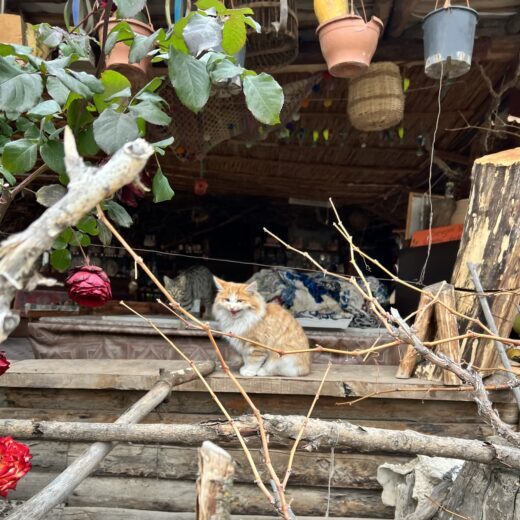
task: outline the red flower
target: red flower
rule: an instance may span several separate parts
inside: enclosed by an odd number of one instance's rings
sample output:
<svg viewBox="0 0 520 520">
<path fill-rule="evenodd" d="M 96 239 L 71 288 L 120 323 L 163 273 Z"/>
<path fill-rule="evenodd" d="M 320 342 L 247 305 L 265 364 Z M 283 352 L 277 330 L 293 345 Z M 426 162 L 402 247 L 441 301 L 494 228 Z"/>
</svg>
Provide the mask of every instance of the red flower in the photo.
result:
<svg viewBox="0 0 520 520">
<path fill-rule="evenodd" d="M 0 437 L 0 496 L 7 497 L 8 493 L 16 488 L 18 482 L 32 468 L 30 461 L 32 457 L 27 446 L 12 439 L 9 435 L 8 437 Z"/>
<path fill-rule="evenodd" d="M 10 367 L 10 363 L 8 359 L 6 358 L 5 353 L 0 351 L 0 375 L 4 374 Z"/>
<path fill-rule="evenodd" d="M 69 275 L 65 283 L 70 299 L 82 306 L 89 307 L 99 307 L 104 305 L 112 296 L 110 280 L 106 274 L 100 267 L 89 265 L 73 269 Z"/>
</svg>

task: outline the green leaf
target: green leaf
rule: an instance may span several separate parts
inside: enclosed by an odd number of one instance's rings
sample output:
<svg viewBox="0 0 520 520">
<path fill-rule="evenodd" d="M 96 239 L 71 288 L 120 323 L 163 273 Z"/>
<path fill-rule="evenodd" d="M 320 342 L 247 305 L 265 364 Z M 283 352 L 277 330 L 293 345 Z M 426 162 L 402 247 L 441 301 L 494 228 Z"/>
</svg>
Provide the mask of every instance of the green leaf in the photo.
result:
<svg viewBox="0 0 520 520">
<path fill-rule="evenodd" d="M 198 0 L 196 3 L 198 9 L 203 10 L 207 10 L 213 8 L 215 9 L 218 14 L 220 14 L 226 11 L 226 9 L 225 5 L 221 2 L 217 0 Z"/>
<path fill-rule="evenodd" d="M 224 24 L 223 30 L 222 47 L 224 51 L 231 55 L 238 53 L 244 46 L 246 42 L 246 29 L 243 16 L 230 16 Z"/>
<path fill-rule="evenodd" d="M 0 56 L 8 56 L 12 55 L 21 56 L 27 56 L 31 55 L 32 51 L 31 47 L 21 45 L 13 44 L 0 43 Z"/>
<path fill-rule="evenodd" d="M 40 103 L 31 109 L 28 113 L 29 116 L 43 117 L 55 114 L 61 111 L 60 105 L 54 100 L 48 100 Z"/>
<path fill-rule="evenodd" d="M 159 203 L 165 201 L 171 200 L 174 195 L 174 192 L 171 187 L 167 178 L 163 173 L 161 168 L 158 168 L 154 176 L 152 184 L 152 192 L 154 197 L 153 200 L 155 203 Z"/>
<path fill-rule="evenodd" d="M 70 243 L 74 235 L 74 233 L 73 229 L 69 227 L 70 228 L 66 228 L 59 236 L 58 239 L 66 243 Z"/>
<path fill-rule="evenodd" d="M 81 98 L 77 99 L 74 99 L 68 108 L 67 113 L 67 123 L 70 128 L 76 131 L 85 127 L 91 123 L 94 119 L 91 113 L 85 110 L 85 100 Z"/>
<path fill-rule="evenodd" d="M 91 243 L 91 239 L 89 235 L 85 234 L 81 234 L 79 241 L 82 247 L 88 247 Z"/>
<path fill-rule="evenodd" d="M 9 137 L 14 133 L 13 130 L 10 125 L 5 122 L 4 120 L 0 119 L 0 132 L 1 134 L 6 136 Z"/>
<path fill-rule="evenodd" d="M 83 71 L 77 71 L 71 70 L 70 73 L 79 81 L 84 85 L 85 84 L 92 93 L 102 93 L 104 90 L 104 86 L 102 82 L 97 78 L 93 75 Z"/>
<path fill-rule="evenodd" d="M 169 137 L 169 138 L 153 143 L 152 144 L 153 147 L 155 152 L 161 155 L 165 155 L 165 151 L 164 149 L 169 146 L 174 142 L 174 140 L 173 136 Z"/>
<path fill-rule="evenodd" d="M 130 48 L 129 57 L 129 63 L 136 63 L 141 61 L 148 53 L 153 47 L 159 30 L 150 35 L 146 36 L 136 34 Z"/>
<path fill-rule="evenodd" d="M 41 135 L 39 127 L 35 124 L 32 124 L 34 125 L 29 126 L 24 133 L 24 138 L 31 140 L 41 141 L 40 140 Z"/>
<path fill-rule="evenodd" d="M 43 23 L 38 26 L 36 33 L 38 42 L 48 47 L 53 48 L 57 47 L 63 40 L 64 32 L 57 28 L 51 27 L 48 23 Z"/>
<path fill-rule="evenodd" d="M 62 198 L 64 197 L 67 192 L 66 188 L 59 184 L 53 184 L 41 187 L 36 193 L 36 198 L 37 202 L 46 207 L 50 207 Z"/>
<path fill-rule="evenodd" d="M 249 16 L 245 16 L 244 20 L 246 24 L 252 28 L 257 33 L 261 33 L 261 25 L 255 20 Z"/>
<path fill-rule="evenodd" d="M 50 258 L 50 262 L 52 267 L 58 271 L 62 272 L 66 271 L 70 267 L 72 258 L 69 249 L 56 249 L 51 252 Z"/>
<path fill-rule="evenodd" d="M 134 36 L 134 32 L 128 23 L 129 22 L 123 21 L 113 27 L 109 34 L 108 34 L 105 46 L 105 54 L 109 54 L 117 42 L 122 41 L 129 46 L 128 40 L 133 40 Z"/>
<path fill-rule="evenodd" d="M 67 248 L 68 244 L 58 238 L 53 242 L 52 247 L 53 249 L 60 250 Z"/>
<path fill-rule="evenodd" d="M 126 143 L 134 140 L 140 136 L 135 114 L 123 114 L 111 109 L 106 109 L 93 124 L 94 130 L 94 138 L 98 146 L 106 153 L 110 155 L 114 153 L 118 150 Z"/>
<path fill-rule="evenodd" d="M 14 65 L 7 59 L 0 56 L 0 110 L 9 111 L 14 109 L 20 112 L 26 112 L 35 106 L 40 100 L 43 90 L 43 83 L 41 75 L 37 73 L 31 73 Z"/>
<path fill-rule="evenodd" d="M 243 79 L 243 88 L 248 108 L 256 119 L 262 123 L 272 125 L 280 122 L 280 114 L 284 101 L 284 95 L 282 87 L 275 81 L 273 77 L 264 73 L 262 73 L 256 76 L 248 75 Z"/>
<path fill-rule="evenodd" d="M 129 110 L 137 116 L 143 118 L 146 122 L 157 125 L 164 126 L 169 124 L 171 120 L 171 117 L 161 110 L 159 106 L 149 101 L 144 101 L 135 105 L 129 106 Z"/>
<path fill-rule="evenodd" d="M 6 136 L 2 135 L 0 135 L 0 154 L 3 153 L 3 149 L 6 144 L 10 142 L 10 138 Z"/>
<path fill-rule="evenodd" d="M 135 97 L 138 99 L 140 98 L 138 97 L 144 93 L 150 93 L 154 92 L 162 85 L 164 77 L 155 77 L 149 82 L 137 93 Z"/>
<path fill-rule="evenodd" d="M 170 79 L 181 102 L 188 108 L 194 112 L 199 112 L 206 104 L 209 98 L 211 87 L 210 77 L 206 69 L 205 65 L 192 56 L 184 54 L 171 48 L 170 49 L 169 72 Z"/>
<path fill-rule="evenodd" d="M 45 163 L 50 169 L 59 174 L 63 174 L 67 171 L 65 170 L 64 155 L 64 144 L 60 141 L 48 141 L 40 146 L 40 154 Z"/>
<path fill-rule="evenodd" d="M 4 167 L 0 164 L 0 175 L 13 187 L 16 183 L 16 178 Z"/>
<path fill-rule="evenodd" d="M 146 4 L 146 0 L 114 0 L 114 2 L 117 6 L 118 14 L 121 18 L 131 18 L 143 10 Z"/>
<path fill-rule="evenodd" d="M 132 219 L 124 207 L 112 200 L 104 201 L 104 207 L 110 217 L 114 222 L 120 226 L 125 227 L 130 227 L 132 224 Z"/>
<path fill-rule="evenodd" d="M 223 81 L 231 79 L 239 75 L 241 75 L 244 69 L 236 65 L 229 60 L 225 59 L 217 63 L 216 64 L 210 74 L 211 79 L 213 83 L 217 83 Z"/>
<path fill-rule="evenodd" d="M 228 9 L 227 8 L 223 14 L 228 16 L 235 15 L 253 15 L 254 13 L 253 9 L 246 7 L 242 8 Z"/>
<path fill-rule="evenodd" d="M 130 97 L 126 95 L 129 89 L 131 94 L 131 83 L 125 76 L 118 72 L 113 70 L 106 70 L 101 75 L 101 81 L 104 88 L 103 92 L 93 96 L 93 100 L 97 110 L 101 113 L 104 110 L 111 104 L 106 101 L 116 99 L 114 95 L 121 94 L 121 97 Z"/>
<path fill-rule="evenodd" d="M 91 215 L 87 215 L 78 222 L 76 226 L 79 230 L 92 236 L 96 236 L 100 233 L 97 224 L 97 220 Z"/>
<path fill-rule="evenodd" d="M 34 166 L 36 162 L 38 145 L 35 141 L 27 139 L 21 139 L 8 143 L 5 145 L 2 157 L 2 165 L 13 174 L 20 173 L 25 173 L 31 170 Z"/>
<path fill-rule="evenodd" d="M 99 150 L 99 148 L 94 138 L 94 133 L 93 126 L 89 125 L 78 133 L 77 142 L 78 151 L 80 155 L 84 157 L 93 156 L 97 154 Z"/>
<path fill-rule="evenodd" d="M 102 86 L 100 87 L 97 82 L 98 80 L 92 76 L 84 72 L 71 74 L 65 69 L 54 66 L 49 68 L 49 72 L 53 75 L 68 89 L 72 92 L 85 98 L 90 99 L 94 92 L 98 92 L 102 91 Z M 96 87 L 94 91 L 90 86 Z M 93 77 L 95 81 L 91 81 Z M 50 64 L 47 61 L 47 66 Z M 79 80 L 76 76 L 79 76 Z"/>
<path fill-rule="evenodd" d="M 112 233 L 102 221 L 98 221 L 98 227 L 99 233 L 98 237 L 101 243 L 106 246 L 110 245 L 112 238 Z"/>
</svg>

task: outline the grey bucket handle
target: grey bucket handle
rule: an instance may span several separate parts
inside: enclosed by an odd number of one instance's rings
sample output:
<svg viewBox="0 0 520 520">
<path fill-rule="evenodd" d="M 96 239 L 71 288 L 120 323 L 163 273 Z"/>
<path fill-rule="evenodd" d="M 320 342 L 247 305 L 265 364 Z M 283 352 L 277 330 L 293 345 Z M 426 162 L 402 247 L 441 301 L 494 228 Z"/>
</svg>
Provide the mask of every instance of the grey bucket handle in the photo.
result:
<svg viewBox="0 0 520 520">
<path fill-rule="evenodd" d="M 447 8 L 451 7 L 451 0 L 445 0 L 445 2 L 443 8 Z M 439 0 L 436 0 L 435 7 L 435 9 L 438 9 Z M 469 0 L 466 0 L 467 5 L 468 9 L 470 7 Z"/>
</svg>

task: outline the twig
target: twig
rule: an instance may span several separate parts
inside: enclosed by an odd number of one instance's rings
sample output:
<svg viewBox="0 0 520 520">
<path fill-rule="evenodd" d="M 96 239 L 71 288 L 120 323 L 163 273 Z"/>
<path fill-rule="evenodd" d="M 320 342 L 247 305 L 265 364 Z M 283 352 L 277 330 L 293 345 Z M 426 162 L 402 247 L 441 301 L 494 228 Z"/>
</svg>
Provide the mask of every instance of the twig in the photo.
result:
<svg viewBox="0 0 520 520">
<path fill-rule="evenodd" d="M 306 426 L 309 419 L 319 398 L 324 384 L 327 378 L 329 372 L 332 366 L 330 361 L 324 374 L 319 387 L 313 400 L 306 416 L 306 420 L 304 421 L 300 430 L 293 444 L 289 457 L 285 475 L 283 481 L 282 486 L 285 491 L 289 479 L 292 472 L 292 468 L 294 457 Z"/>
<path fill-rule="evenodd" d="M 425 497 L 429 500 L 440 509 L 441 509 L 447 512 L 447 513 L 463 520 L 472 520 L 470 517 L 464 516 L 456 513 L 448 509 L 444 506 L 429 496 Z"/>
</svg>

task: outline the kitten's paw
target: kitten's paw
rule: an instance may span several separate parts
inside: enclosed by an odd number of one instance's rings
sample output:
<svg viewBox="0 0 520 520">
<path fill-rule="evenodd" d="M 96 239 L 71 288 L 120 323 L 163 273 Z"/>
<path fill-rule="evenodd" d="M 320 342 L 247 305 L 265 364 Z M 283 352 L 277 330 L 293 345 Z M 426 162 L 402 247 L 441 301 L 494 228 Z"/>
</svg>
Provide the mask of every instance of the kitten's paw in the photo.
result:
<svg viewBox="0 0 520 520">
<path fill-rule="evenodd" d="M 256 376 L 257 374 L 256 370 L 252 369 L 252 368 L 244 366 L 243 365 L 240 369 L 240 374 L 241 376 L 250 377 Z"/>
<path fill-rule="evenodd" d="M 270 371 L 263 367 L 261 367 L 258 371 L 256 375 L 259 376 L 269 376 L 271 375 Z"/>
</svg>

